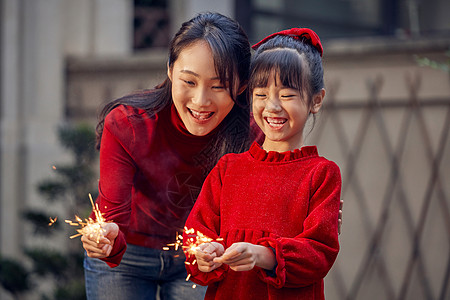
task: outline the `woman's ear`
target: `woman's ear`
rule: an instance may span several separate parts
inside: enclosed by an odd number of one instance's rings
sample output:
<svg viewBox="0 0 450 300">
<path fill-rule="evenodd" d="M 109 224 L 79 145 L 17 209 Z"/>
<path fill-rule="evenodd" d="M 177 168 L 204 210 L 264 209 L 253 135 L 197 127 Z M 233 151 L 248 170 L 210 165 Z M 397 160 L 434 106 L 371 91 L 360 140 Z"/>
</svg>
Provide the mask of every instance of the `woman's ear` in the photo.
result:
<svg viewBox="0 0 450 300">
<path fill-rule="evenodd" d="M 244 83 L 240 86 L 237 94 L 239 95 L 243 93 L 246 89 L 248 87 L 248 83 L 246 82 Z"/>
<path fill-rule="evenodd" d="M 314 114 L 318 113 L 323 103 L 323 100 L 325 96 L 325 89 L 322 88 L 318 93 L 313 96 L 312 106 L 310 110 L 310 112 Z"/>
<path fill-rule="evenodd" d="M 170 81 L 174 81 L 172 79 L 172 69 L 169 65 L 169 61 L 167 64 L 167 74 Z"/>
</svg>

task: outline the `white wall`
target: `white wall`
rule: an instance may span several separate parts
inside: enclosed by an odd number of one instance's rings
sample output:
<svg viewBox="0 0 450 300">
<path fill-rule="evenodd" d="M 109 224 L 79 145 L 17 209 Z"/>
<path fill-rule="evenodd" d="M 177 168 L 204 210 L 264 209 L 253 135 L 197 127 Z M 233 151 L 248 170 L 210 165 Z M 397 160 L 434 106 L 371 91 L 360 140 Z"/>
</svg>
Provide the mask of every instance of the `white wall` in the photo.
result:
<svg viewBox="0 0 450 300">
<path fill-rule="evenodd" d="M 132 53 L 133 37 L 133 1 L 129 0 L 65 0 L 63 11 L 64 17 L 63 24 L 65 32 L 64 43 L 64 52 L 69 55 L 83 56 L 90 55 L 100 56 L 103 55 L 128 55 Z"/>
</svg>

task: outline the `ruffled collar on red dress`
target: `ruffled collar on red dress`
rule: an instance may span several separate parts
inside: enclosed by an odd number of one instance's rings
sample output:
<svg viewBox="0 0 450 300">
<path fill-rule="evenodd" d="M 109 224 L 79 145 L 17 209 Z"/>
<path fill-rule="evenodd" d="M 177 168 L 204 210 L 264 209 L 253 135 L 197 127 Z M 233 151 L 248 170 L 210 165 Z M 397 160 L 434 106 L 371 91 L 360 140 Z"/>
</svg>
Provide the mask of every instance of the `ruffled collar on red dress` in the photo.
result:
<svg viewBox="0 0 450 300">
<path fill-rule="evenodd" d="M 256 159 L 256 160 L 268 162 L 284 162 L 296 160 L 301 158 L 312 157 L 317 157 L 318 155 L 317 146 L 305 146 L 300 149 L 296 149 L 292 151 L 281 152 L 271 151 L 267 151 L 263 149 L 258 143 L 254 142 L 251 146 L 249 150 L 250 155 Z"/>
</svg>

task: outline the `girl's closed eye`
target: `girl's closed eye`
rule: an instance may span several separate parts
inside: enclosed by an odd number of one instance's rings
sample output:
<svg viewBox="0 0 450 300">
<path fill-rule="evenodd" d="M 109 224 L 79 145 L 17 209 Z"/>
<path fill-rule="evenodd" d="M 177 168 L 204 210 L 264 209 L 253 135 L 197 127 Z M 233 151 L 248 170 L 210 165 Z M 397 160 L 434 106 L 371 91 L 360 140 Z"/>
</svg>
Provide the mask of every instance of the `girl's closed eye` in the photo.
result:
<svg viewBox="0 0 450 300">
<path fill-rule="evenodd" d="M 253 97 L 262 98 L 266 97 L 267 93 L 262 89 L 255 89 L 253 92 Z"/>
<path fill-rule="evenodd" d="M 297 90 L 290 88 L 288 88 L 286 89 L 280 93 L 280 98 L 283 99 L 287 100 L 292 99 L 296 97 L 299 97 L 299 92 Z"/>
<path fill-rule="evenodd" d="M 280 99 L 283 100 L 288 101 L 286 100 L 291 100 L 299 98 L 297 97 L 299 96 L 294 94 L 290 94 L 288 95 L 281 95 Z"/>
</svg>

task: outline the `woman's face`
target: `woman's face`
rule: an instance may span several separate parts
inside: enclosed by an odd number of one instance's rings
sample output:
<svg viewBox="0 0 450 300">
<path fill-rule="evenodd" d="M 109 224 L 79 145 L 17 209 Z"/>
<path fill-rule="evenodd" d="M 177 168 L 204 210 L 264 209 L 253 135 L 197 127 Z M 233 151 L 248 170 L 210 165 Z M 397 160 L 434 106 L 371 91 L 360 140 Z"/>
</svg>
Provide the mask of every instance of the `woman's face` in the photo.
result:
<svg viewBox="0 0 450 300">
<path fill-rule="evenodd" d="M 174 104 L 181 119 L 188 131 L 192 134 L 198 136 L 202 136 L 206 135 L 216 128 L 224 119 L 233 108 L 234 102 L 230 95 L 228 87 L 222 85 L 217 74 L 216 74 L 212 52 L 208 44 L 204 40 L 200 40 L 181 51 L 172 68 L 168 68 L 168 76 L 172 83 L 172 96 Z"/>
</svg>

